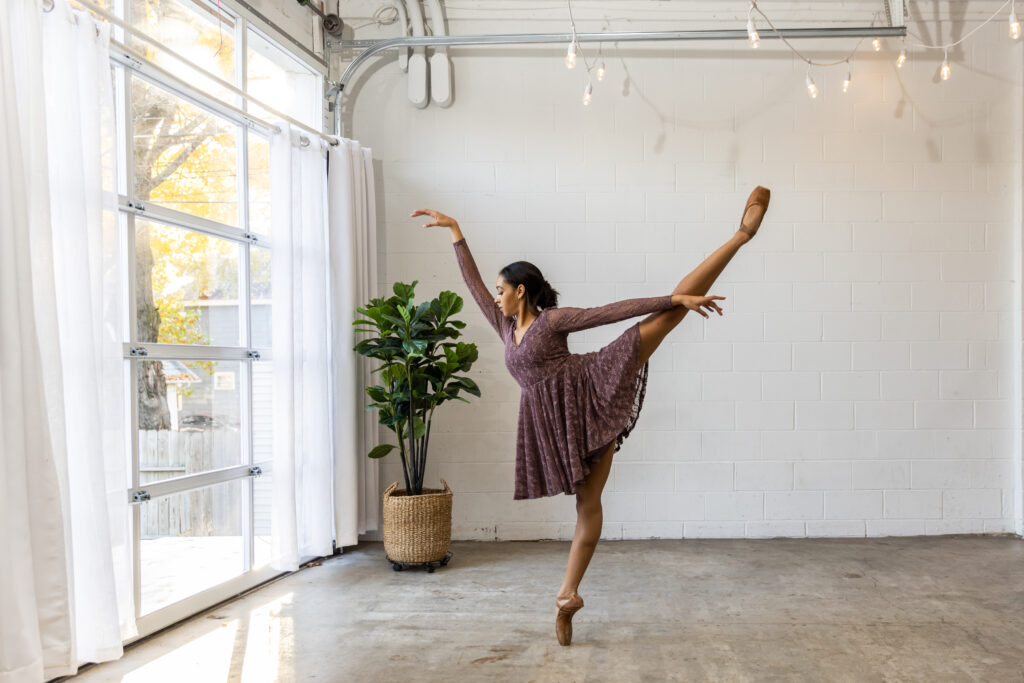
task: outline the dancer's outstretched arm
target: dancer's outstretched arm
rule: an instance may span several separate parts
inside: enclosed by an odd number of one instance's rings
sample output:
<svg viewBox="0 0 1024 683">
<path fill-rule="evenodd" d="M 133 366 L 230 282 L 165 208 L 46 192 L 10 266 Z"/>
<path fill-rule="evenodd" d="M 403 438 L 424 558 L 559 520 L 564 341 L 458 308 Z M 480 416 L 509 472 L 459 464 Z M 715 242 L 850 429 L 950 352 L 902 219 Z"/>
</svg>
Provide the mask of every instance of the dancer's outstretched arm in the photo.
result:
<svg viewBox="0 0 1024 683">
<path fill-rule="evenodd" d="M 506 319 L 482 278 L 457 221 L 436 211 L 423 209 L 413 212 L 411 216 L 429 215 L 435 220 L 423 227 L 432 227 L 436 226 L 449 227 L 457 260 L 464 280 L 472 296 L 483 313 L 485 318 L 504 341 L 505 335 L 505 329 L 511 322 Z"/>
<path fill-rule="evenodd" d="M 678 306 L 684 306 L 691 310 L 695 310 L 705 317 L 708 315 L 701 309 L 716 310 L 721 316 L 721 310 L 714 301 L 725 297 L 711 296 L 694 296 L 682 294 L 674 294 L 658 297 L 652 297 L 629 299 L 593 308 L 553 308 L 546 313 L 547 323 L 552 330 L 563 333 L 568 333 L 616 322 L 637 316 L 669 309 Z"/>
</svg>

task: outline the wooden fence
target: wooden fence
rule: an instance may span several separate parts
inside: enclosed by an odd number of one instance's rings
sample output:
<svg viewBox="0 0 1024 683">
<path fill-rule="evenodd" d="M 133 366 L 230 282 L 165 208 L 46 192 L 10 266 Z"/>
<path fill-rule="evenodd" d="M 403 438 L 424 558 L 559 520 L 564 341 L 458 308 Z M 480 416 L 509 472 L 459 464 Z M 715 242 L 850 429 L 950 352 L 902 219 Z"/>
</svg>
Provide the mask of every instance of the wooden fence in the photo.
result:
<svg viewBox="0 0 1024 683">
<path fill-rule="evenodd" d="M 170 536 L 239 536 L 242 532 L 241 492 L 248 480 L 242 479 L 194 490 L 159 497 L 142 504 L 140 532 L 143 539 Z M 144 484 L 180 476 L 241 464 L 241 434 L 235 429 L 211 429 L 197 431 L 146 430 L 139 433 L 140 482 Z"/>
</svg>

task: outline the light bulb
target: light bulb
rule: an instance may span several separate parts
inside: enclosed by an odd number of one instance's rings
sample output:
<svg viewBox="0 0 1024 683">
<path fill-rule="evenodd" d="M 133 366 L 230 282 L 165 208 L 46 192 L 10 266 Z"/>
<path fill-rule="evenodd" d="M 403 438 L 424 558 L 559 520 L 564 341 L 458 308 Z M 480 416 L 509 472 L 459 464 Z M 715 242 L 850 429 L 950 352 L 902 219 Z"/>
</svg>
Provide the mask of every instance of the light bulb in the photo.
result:
<svg viewBox="0 0 1024 683">
<path fill-rule="evenodd" d="M 597 69 L 596 77 L 598 81 L 603 81 L 604 76 L 606 71 L 604 62 L 603 61 L 598 64 Z"/>
<path fill-rule="evenodd" d="M 573 40 L 570 45 L 568 49 L 565 61 L 566 67 L 569 69 L 574 69 L 576 65 L 577 48 L 577 44 L 575 40 Z"/>
<path fill-rule="evenodd" d="M 842 84 L 842 92 L 846 93 L 850 87 L 851 81 L 851 74 L 848 70 Z"/>
<path fill-rule="evenodd" d="M 905 48 L 901 50 L 901 51 L 897 59 L 896 64 L 897 68 L 901 68 L 905 63 L 907 59 L 907 53 Z"/>
<path fill-rule="evenodd" d="M 1021 37 L 1021 25 L 1015 12 L 1015 8 L 1012 7 L 1009 17 L 1009 34 L 1010 38 L 1016 40 Z"/>
<path fill-rule="evenodd" d="M 592 84 L 588 82 L 582 100 L 584 106 L 590 105 L 592 98 Z"/>
<path fill-rule="evenodd" d="M 809 72 L 806 76 L 806 85 L 808 92 L 809 96 L 813 99 L 817 97 L 818 93 L 818 89 L 811 76 Z"/>
<path fill-rule="evenodd" d="M 877 52 L 880 51 L 881 47 L 880 41 L 878 37 L 874 37 L 872 41 L 873 50 Z"/>
<path fill-rule="evenodd" d="M 951 73 L 951 68 L 948 59 L 948 51 L 944 57 L 940 70 L 940 76 L 942 80 L 949 80 Z"/>
<path fill-rule="evenodd" d="M 748 38 L 751 47 L 756 49 L 759 45 L 760 42 L 759 35 L 754 24 L 752 16 L 748 16 L 747 28 Z"/>
</svg>

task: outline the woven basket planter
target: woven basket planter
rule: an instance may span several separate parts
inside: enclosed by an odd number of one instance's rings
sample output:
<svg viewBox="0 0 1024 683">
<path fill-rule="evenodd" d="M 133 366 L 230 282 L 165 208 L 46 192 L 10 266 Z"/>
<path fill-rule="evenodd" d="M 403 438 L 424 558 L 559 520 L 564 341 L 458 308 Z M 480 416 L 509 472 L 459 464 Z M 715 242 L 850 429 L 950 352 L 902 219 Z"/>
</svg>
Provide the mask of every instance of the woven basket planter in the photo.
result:
<svg viewBox="0 0 1024 683">
<path fill-rule="evenodd" d="M 397 489 L 398 481 L 392 484 L 383 492 L 383 543 L 388 558 L 393 562 L 414 563 L 439 561 L 444 558 L 450 546 L 453 493 L 445 480 L 441 479 L 444 489 L 423 488 L 423 495 L 408 496 L 406 489 Z"/>
</svg>

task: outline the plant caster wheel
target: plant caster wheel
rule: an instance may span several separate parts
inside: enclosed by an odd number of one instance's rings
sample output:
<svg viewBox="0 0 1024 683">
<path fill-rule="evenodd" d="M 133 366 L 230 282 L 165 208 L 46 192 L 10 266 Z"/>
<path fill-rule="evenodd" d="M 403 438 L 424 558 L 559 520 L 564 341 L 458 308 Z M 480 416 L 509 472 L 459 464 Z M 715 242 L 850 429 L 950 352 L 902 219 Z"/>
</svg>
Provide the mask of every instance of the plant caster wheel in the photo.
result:
<svg viewBox="0 0 1024 683">
<path fill-rule="evenodd" d="M 401 562 L 393 560 L 385 555 L 386 560 L 391 563 L 394 571 L 403 571 L 410 568 L 417 567 L 424 567 L 428 573 L 433 573 L 438 566 L 446 566 L 452 557 L 452 553 L 450 549 L 442 559 L 428 562 L 410 563 Z"/>
</svg>

